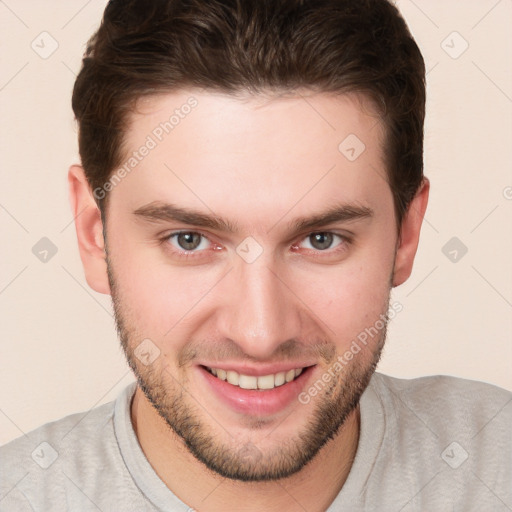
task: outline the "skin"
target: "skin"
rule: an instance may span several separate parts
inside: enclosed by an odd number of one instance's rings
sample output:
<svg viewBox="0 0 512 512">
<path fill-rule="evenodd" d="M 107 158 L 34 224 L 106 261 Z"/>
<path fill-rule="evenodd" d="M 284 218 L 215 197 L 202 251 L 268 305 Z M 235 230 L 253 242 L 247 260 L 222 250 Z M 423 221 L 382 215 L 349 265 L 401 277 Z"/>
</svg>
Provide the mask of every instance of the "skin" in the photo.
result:
<svg viewBox="0 0 512 512">
<path fill-rule="evenodd" d="M 314 364 L 303 386 L 304 391 L 320 379 L 362 330 L 375 324 L 388 309 L 390 289 L 403 283 L 411 273 L 430 187 L 425 178 L 403 220 L 398 238 L 391 190 L 386 182 L 382 154 L 383 127 L 362 96 L 303 92 L 285 96 L 231 96 L 210 91 L 186 90 L 140 100 L 126 134 L 126 155 L 140 147 L 155 128 L 192 95 L 199 103 L 110 193 L 104 241 L 101 217 L 81 166 L 71 166 L 69 180 L 80 251 L 88 284 L 98 292 L 112 295 L 122 345 L 139 382 L 131 407 L 132 422 L 143 451 L 160 478 L 183 501 L 200 512 L 223 510 L 228 502 L 232 510 L 324 511 L 344 484 L 356 452 L 359 433 L 359 410 L 356 404 L 374 370 L 385 340 L 385 328 L 345 366 L 307 405 L 295 400 L 274 414 L 244 414 L 231 409 L 204 383 L 199 363 L 215 361 L 215 365 L 248 363 L 252 366 L 288 361 Z M 148 211 L 165 203 L 225 220 L 233 229 L 202 227 L 181 221 L 148 219 Z M 341 205 L 370 209 L 371 215 L 331 222 L 298 231 L 293 227 L 297 220 L 307 220 Z M 179 230 L 204 234 L 194 256 L 184 256 L 176 237 L 168 237 Z M 349 161 L 337 148 L 349 134 L 356 134 L 367 148 L 355 161 Z M 235 251 L 247 237 L 253 237 L 263 252 L 249 264 Z M 149 366 L 141 363 L 134 352 L 143 339 L 150 339 L 157 356 Z M 311 233 L 334 233 L 331 246 L 319 249 Z"/>
</svg>

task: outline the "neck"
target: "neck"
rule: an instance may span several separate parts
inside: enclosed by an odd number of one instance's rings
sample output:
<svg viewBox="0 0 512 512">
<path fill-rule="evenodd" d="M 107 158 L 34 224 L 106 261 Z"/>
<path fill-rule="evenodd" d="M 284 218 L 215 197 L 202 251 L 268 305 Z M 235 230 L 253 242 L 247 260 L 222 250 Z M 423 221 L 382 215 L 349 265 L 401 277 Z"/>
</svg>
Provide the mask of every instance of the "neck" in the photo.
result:
<svg viewBox="0 0 512 512">
<path fill-rule="evenodd" d="M 191 455 L 181 439 L 168 426 L 147 400 L 141 390 L 137 387 L 131 407 L 131 418 L 134 429 L 144 454 L 160 478 L 179 499 L 194 509 L 203 512 L 225 511 L 226 503 L 230 503 L 230 509 L 248 512 L 265 510 L 269 512 L 296 511 L 323 512 L 329 507 L 341 489 L 347 478 L 354 459 L 358 444 L 360 420 L 359 406 L 351 413 L 335 437 L 324 446 L 313 460 L 297 473 L 287 478 L 270 482 L 244 482 L 227 479 L 211 471 Z"/>
</svg>

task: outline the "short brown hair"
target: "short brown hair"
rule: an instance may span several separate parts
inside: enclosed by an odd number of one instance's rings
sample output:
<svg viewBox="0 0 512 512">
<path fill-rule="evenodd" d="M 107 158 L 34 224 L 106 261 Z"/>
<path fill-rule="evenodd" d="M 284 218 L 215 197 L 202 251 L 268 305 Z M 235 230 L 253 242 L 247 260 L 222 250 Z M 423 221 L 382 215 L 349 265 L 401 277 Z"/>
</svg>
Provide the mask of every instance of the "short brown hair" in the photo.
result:
<svg viewBox="0 0 512 512">
<path fill-rule="evenodd" d="M 423 178 L 423 129 L 425 110 L 425 68 L 422 56 L 397 8 L 387 0 L 110 0 L 105 10 L 101 26 L 88 42 L 81 69 L 74 86 L 72 104 L 79 127 L 79 153 L 91 188 L 102 187 L 116 167 L 122 164 L 122 145 L 128 117 L 136 100 L 143 96 L 190 87 L 233 93 L 244 91 L 253 92 L 307 88 L 322 92 L 362 92 L 372 100 L 385 127 L 384 155 L 388 181 L 393 194 L 398 227 Z M 105 204 L 102 198 L 98 203 L 103 213 Z"/>
</svg>

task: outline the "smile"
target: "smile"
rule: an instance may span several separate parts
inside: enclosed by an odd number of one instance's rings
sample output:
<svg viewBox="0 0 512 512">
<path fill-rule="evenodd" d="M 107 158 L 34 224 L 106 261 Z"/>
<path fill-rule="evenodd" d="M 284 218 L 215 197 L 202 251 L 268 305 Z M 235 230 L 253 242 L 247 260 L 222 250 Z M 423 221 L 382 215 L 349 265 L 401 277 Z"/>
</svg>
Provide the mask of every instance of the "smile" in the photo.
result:
<svg viewBox="0 0 512 512">
<path fill-rule="evenodd" d="M 267 416 L 280 413 L 294 406 L 300 405 L 297 398 L 311 379 L 316 365 L 304 365 L 297 362 L 297 368 L 283 368 L 283 364 L 258 368 L 250 367 L 244 368 L 240 366 L 236 372 L 233 367 L 220 368 L 212 362 L 211 365 L 201 364 L 197 366 L 199 371 L 198 376 L 210 391 L 212 400 L 219 400 L 232 411 L 246 415 Z M 275 373 L 271 370 L 282 370 Z"/>
<path fill-rule="evenodd" d="M 292 369 L 286 372 L 282 372 L 260 376 L 255 376 L 240 374 L 235 371 L 206 367 L 207 370 L 213 375 L 219 379 L 227 382 L 232 385 L 243 389 L 254 390 L 267 390 L 276 388 L 292 381 L 302 373 L 303 368 Z"/>
</svg>

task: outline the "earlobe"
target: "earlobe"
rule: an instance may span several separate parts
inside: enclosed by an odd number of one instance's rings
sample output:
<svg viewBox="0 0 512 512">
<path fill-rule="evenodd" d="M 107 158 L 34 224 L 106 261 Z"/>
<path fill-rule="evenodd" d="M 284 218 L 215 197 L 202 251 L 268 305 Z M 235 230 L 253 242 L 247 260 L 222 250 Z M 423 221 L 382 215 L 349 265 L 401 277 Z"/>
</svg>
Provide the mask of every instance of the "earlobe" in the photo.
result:
<svg viewBox="0 0 512 512">
<path fill-rule="evenodd" d="M 110 294 L 110 290 L 107 272 L 105 245 L 103 234 L 103 225 L 100 211 L 95 200 L 83 169 L 80 165 L 72 165 L 68 171 L 69 194 L 72 212 L 74 217 L 80 255 L 84 269 L 87 282 L 91 288 L 100 293 Z"/>
<path fill-rule="evenodd" d="M 421 185 L 409 206 L 402 221 L 401 228 L 401 232 L 395 259 L 395 265 L 393 279 L 393 288 L 402 284 L 409 278 L 412 271 L 414 260 L 418 246 L 421 228 L 428 202 L 430 184 L 428 179 L 424 178 Z"/>
</svg>

